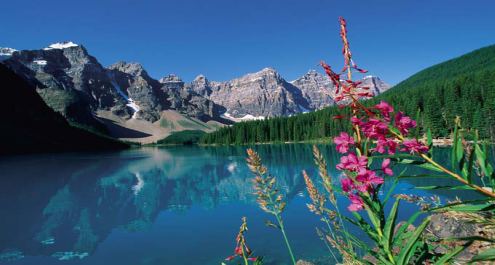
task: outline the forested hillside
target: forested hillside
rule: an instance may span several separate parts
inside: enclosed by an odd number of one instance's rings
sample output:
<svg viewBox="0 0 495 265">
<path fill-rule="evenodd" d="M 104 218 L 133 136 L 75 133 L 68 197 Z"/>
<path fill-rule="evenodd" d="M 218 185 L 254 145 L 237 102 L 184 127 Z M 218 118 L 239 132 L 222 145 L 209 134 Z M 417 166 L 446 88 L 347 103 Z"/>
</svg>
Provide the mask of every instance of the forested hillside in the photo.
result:
<svg viewBox="0 0 495 265">
<path fill-rule="evenodd" d="M 398 109 L 405 111 L 408 115 L 415 117 L 419 109 L 420 115 L 418 123 L 421 129 L 430 128 L 435 137 L 448 137 L 452 129 L 454 117 L 461 116 L 463 127 L 480 130 L 481 137 L 495 139 L 495 44 L 469 53 L 460 57 L 444 62 L 421 71 L 400 83 L 388 91 L 365 103 L 370 106 L 381 100 L 389 101 Z M 348 128 L 348 123 L 331 118 L 347 110 L 336 107 L 330 107 L 319 111 L 285 118 L 273 118 L 261 121 L 242 122 L 206 135 L 202 138 L 201 142 L 207 144 L 236 144 L 260 142 L 291 141 L 301 141 L 317 139 L 333 136 L 342 130 Z"/>
</svg>

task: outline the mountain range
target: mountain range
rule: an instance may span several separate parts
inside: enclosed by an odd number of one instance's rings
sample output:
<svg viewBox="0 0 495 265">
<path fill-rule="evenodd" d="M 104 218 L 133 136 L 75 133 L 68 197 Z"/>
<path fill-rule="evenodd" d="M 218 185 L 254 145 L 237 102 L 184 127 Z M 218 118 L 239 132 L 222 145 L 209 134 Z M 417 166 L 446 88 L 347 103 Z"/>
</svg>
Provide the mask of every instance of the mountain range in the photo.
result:
<svg viewBox="0 0 495 265">
<path fill-rule="evenodd" d="M 393 105 L 395 110 L 403 112 L 416 120 L 418 129 L 414 132 L 420 137 L 430 131 L 433 137 L 451 137 L 456 125 L 455 120 L 460 119 L 462 127 L 467 130 L 476 131 L 479 138 L 495 141 L 495 45 L 491 45 L 424 69 L 404 80 L 387 91 L 376 91 L 378 95 L 371 99 L 363 101 L 363 105 L 371 107 L 383 100 Z M 349 117 L 349 109 L 331 106 L 310 113 L 286 117 L 282 117 L 261 121 L 239 123 L 218 130 L 203 137 L 201 143 L 206 144 L 247 144 L 273 142 L 294 142 L 303 141 L 328 140 L 343 131 L 350 131 L 351 125 L 348 119 L 332 119 L 332 117 Z M 376 82 L 382 82 L 377 79 L 370 79 Z M 318 90 L 312 90 L 311 85 L 309 90 L 313 92 Z"/>
<path fill-rule="evenodd" d="M 0 61 L 34 88 L 48 106 L 65 117 L 71 124 L 97 131 L 118 139 L 146 143 L 151 143 L 163 138 L 176 131 L 191 130 L 213 131 L 225 125 L 240 121 L 282 116 L 290 116 L 320 109 L 334 104 L 332 98 L 333 84 L 327 77 L 314 70 L 291 82 L 287 81 L 273 68 L 265 68 L 260 71 L 227 81 L 211 81 L 203 75 L 198 75 L 192 82 L 186 83 L 180 77 L 171 74 L 157 80 L 151 77 L 140 63 L 130 63 L 121 61 L 105 67 L 81 45 L 70 42 L 61 42 L 36 50 L 17 50 L 10 48 L 0 48 Z M 368 86 L 376 95 L 386 91 L 391 87 L 376 76 L 366 76 L 363 80 L 363 86 Z"/>
</svg>

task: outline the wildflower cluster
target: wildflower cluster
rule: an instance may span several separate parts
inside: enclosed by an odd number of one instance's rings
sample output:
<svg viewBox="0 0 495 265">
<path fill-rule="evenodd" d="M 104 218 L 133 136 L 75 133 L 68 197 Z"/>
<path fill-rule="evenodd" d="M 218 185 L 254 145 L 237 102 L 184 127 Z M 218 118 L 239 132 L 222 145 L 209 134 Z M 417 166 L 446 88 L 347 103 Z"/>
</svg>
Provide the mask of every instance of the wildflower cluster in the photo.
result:
<svg viewBox="0 0 495 265">
<path fill-rule="evenodd" d="M 368 87 L 363 87 L 361 81 L 352 81 L 352 72 L 366 73 L 368 71 L 358 68 L 353 60 L 347 37 L 346 21 L 340 17 L 340 33 L 343 43 L 344 66 L 341 72 L 336 73 L 324 62 L 320 62 L 323 68 L 336 87 L 334 100 L 342 106 L 349 105 L 352 111 L 350 120 L 355 132 L 352 136 L 345 132 L 334 138 L 337 151 L 344 154 L 336 168 L 344 172 L 346 178 L 342 180 L 342 187 L 352 202 L 348 210 L 355 211 L 363 209 L 363 202 L 361 195 L 368 196 L 374 194 L 376 187 L 384 182 L 383 175 L 392 175 L 393 171 L 389 168 L 391 160 L 385 159 L 382 164 L 381 174 L 369 167 L 370 161 L 368 157 L 374 153 L 382 154 L 386 153 L 390 155 L 395 154 L 397 150 L 412 153 L 424 153 L 428 151 L 428 147 L 415 139 L 406 139 L 411 129 L 417 126 L 416 122 L 399 111 L 394 114 L 394 109 L 388 102 L 383 101 L 371 108 L 364 106 L 360 100 L 373 96 Z M 345 73 L 347 77 L 342 77 Z M 355 151 L 350 151 L 351 147 Z M 341 116 L 337 118 L 345 118 Z"/>
<path fill-rule="evenodd" d="M 428 147 L 416 139 L 406 139 L 411 129 L 416 128 L 416 122 L 401 112 L 394 113 L 394 108 L 385 101 L 381 101 L 380 103 L 370 108 L 366 108 L 357 101 L 350 105 L 353 110 L 353 115 L 350 119 L 354 129 L 354 137 L 345 132 L 334 138 L 334 142 L 336 145 L 336 150 L 343 155 L 336 167 L 339 170 L 343 171 L 346 178 L 341 180 L 342 188 L 347 194 L 352 204 L 347 208 L 351 211 L 357 211 L 363 209 L 363 202 L 361 195 L 368 196 L 374 194 L 378 185 L 383 184 L 385 175 L 392 176 L 391 161 L 389 158 L 383 160 L 380 170 L 372 170 L 370 167 L 370 161 L 369 157 L 375 154 L 387 154 L 392 155 L 399 151 L 407 152 L 413 154 L 418 154 L 428 152 Z"/>
</svg>

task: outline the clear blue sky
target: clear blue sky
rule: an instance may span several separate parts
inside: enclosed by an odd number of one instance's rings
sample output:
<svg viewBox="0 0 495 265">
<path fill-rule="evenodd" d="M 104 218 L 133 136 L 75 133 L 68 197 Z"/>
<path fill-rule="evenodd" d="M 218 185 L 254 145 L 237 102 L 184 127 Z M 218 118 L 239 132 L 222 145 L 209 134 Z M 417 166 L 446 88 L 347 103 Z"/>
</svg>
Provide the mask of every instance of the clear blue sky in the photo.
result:
<svg viewBox="0 0 495 265">
<path fill-rule="evenodd" d="M 55 0 L 17 0 L 3 2 L 0 20 L 0 45 L 20 49 L 38 49 L 56 41 L 70 40 L 84 45 L 105 66 L 119 60 L 141 62 L 153 77 L 158 78 L 169 73 L 176 73 L 188 81 L 203 73 L 211 80 L 226 80 L 269 66 L 276 68 L 287 80 L 295 79 L 311 68 L 315 68 L 321 58 L 333 65 L 341 66 L 341 44 L 338 34 L 338 16 L 344 16 L 348 20 L 351 48 L 357 63 L 388 82 L 394 84 L 423 68 L 481 47 L 495 43 L 495 0 L 487 0 L 278 0 L 87 0 L 83 1 Z"/>
</svg>

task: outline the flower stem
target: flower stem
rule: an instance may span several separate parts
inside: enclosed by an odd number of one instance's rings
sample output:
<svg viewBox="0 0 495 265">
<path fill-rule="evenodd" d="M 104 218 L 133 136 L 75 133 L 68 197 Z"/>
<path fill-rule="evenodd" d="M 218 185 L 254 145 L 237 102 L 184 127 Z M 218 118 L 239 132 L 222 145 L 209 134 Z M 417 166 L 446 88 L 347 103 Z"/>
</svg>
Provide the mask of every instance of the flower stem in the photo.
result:
<svg viewBox="0 0 495 265">
<path fill-rule="evenodd" d="M 336 237 L 327 218 L 325 217 L 323 217 L 324 222 L 326 223 L 328 228 L 331 235 L 334 239 L 335 241 L 336 239 Z M 339 262 L 337 258 L 331 249 L 326 242 L 325 240 L 325 243 L 329 249 L 329 250 L 336 262 L 337 265 Z"/>
<path fill-rule="evenodd" d="M 285 242 L 290 255 L 292 261 L 294 265 L 296 265 L 296 261 L 292 251 L 292 249 L 289 242 L 288 238 L 286 234 L 283 222 L 279 214 L 277 214 L 275 215 L 278 223 Z"/>
</svg>

